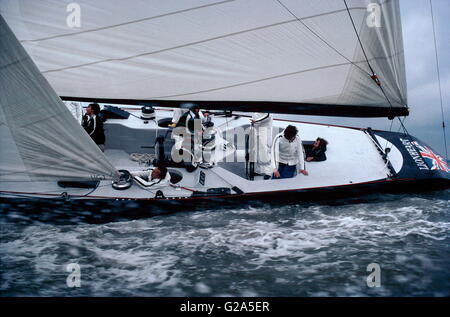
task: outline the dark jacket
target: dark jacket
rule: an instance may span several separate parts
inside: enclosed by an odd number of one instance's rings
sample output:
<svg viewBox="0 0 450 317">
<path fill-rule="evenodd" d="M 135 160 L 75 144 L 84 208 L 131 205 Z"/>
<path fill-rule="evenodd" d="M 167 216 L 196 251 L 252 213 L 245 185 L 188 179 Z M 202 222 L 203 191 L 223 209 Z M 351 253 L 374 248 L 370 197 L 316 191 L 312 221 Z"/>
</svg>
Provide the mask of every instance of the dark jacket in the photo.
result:
<svg viewBox="0 0 450 317">
<path fill-rule="evenodd" d="M 105 142 L 105 137 L 103 125 L 103 121 L 102 121 L 97 114 L 94 118 L 84 115 L 82 121 L 82 125 L 85 130 L 91 137 L 96 144 L 104 144 Z"/>
<path fill-rule="evenodd" d="M 324 161 L 327 159 L 325 154 L 326 148 L 327 147 L 321 147 L 323 148 L 311 149 L 313 148 L 305 150 L 306 154 L 306 158 L 311 157 L 313 157 L 313 161 Z"/>
</svg>

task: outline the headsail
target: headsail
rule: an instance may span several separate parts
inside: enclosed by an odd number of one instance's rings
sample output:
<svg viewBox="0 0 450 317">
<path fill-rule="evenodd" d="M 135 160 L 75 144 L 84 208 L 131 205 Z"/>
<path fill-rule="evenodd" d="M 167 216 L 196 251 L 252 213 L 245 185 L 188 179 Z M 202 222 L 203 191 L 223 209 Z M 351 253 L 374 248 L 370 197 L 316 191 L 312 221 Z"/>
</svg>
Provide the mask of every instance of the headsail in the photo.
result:
<svg viewBox="0 0 450 317">
<path fill-rule="evenodd" d="M 158 101 L 163 105 L 176 106 L 182 101 L 197 101 L 210 108 L 346 116 L 384 116 L 407 115 L 406 86 L 401 26 L 398 0 L 256 0 L 100 1 L 78 0 L 81 28 L 69 28 L 66 23 L 66 2 L 46 1 L 3 0 L 1 9 L 11 27 L 57 93 L 69 100 L 91 100 L 139 104 L 143 102 Z M 372 78 L 372 68 L 381 82 L 384 93 Z M 355 28 L 366 53 L 367 61 L 359 43 Z"/>
<path fill-rule="evenodd" d="M 0 181 L 27 181 L 82 180 L 113 178 L 116 172 L 114 168 L 72 115 L 47 82 L 7 25 L 2 16 L 0 16 L 0 153 Z"/>
</svg>

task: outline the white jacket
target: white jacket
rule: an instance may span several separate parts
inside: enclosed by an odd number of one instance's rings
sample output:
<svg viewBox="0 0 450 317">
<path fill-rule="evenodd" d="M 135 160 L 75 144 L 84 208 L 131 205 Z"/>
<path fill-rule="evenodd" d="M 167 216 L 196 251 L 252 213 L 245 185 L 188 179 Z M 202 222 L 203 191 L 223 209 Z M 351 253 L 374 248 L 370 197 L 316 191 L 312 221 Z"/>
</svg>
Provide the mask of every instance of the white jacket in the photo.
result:
<svg viewBox="0 0 450 317">
<path fill-rule="evenodd" d="M 306 170 L 304 149 L 300 137 L 297 135 L 293 141 L 291 142 L 284 137 L 284 132 L 280 132 L 275 138 L 272 147 L 272 166 L 273 170 L 278 169 L 278 163 L 286 164 L 291 166 L 296 164 L 298 170 Z"/>
<path fill-rule="evenodd" d="M 173 114 L 172 123 L 178 124 L 179 121 L 181 117 L 184 114 L 189 111 L 188 109 L 178 108 L 173 110 Z"/>
</svg>

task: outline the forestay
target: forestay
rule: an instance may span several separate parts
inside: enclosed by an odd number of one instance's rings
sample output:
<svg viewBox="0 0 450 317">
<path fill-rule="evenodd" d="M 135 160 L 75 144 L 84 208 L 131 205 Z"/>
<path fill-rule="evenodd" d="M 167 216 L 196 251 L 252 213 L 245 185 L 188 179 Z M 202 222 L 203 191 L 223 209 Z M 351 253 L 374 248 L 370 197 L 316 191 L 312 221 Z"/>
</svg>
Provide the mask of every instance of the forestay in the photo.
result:
<svg viewBox="0 0 450 317">
<path fill-rule="evenodd" d="M 1 6 L 2 13 L 19 39 L 58 94 L 72 100 L 97 100 L 136 103 L 143 101 L 161 101 L 162 105 L 178 106 L 178 101 L 203 101 L 210 108 L 347 116 L 386 116 L 407 114 L 406 88 L 401 25 L 398 0 L 347 0 L 348 11 L 343 0 L 161 0 L 145 1 L 77 0 L 78 7 L 67 13 L 67 2 L 56 0 L 44 1 L 2 0 Z M 351 15 L 369 62 L 380 81 L 385 94 L 371 77 L 372 73 L 352 25 Z"/>
<path fill-rule="evenodd" d="M 114 168 L 80 125 L 50 86 L 9 28 L 0 15 L 0 137 L 0 182 L 19 181 L 87 180 L 113 178 L 116 172 Z"/>
</svg>

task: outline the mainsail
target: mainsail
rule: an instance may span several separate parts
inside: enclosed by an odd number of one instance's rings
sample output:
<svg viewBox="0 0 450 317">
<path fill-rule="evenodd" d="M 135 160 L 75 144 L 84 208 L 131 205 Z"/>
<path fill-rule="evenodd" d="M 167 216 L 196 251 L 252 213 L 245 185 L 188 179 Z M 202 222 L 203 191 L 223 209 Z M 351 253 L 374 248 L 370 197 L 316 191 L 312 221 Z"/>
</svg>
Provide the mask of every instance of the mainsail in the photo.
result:
<svg viewBox="0 0 450 317">
<path fill-rule="evenodd" d="M 225 0 L 142 1 L 77 0 L 78 12 L 67 12 L 66 2 L 56 0 L 50 1 L 3 0 L 1 4 L 2 14 L 54 89 L 64 99 L 77 101 L 98 101 L 134 104 L 157 101 L 160 105 L 177 106 L 183 101 L 195 101 L 211 109 L 217 108 L 252 111 L 325 115 L 378 117 L 407 115 L 406 84 L 399 4 L 397 0 Z M 80 27 L 68 27 L 69 14 L 79 14 Z M 381 87 L 373 78 L 375 72 Z"/>
<path fill-rule="evenodd" d="M 1 15 L 0 17 L 0 147 L 0 181 L 43 181 L 108 179 L 113 178 L 116 173 L 114 168 L 80 125 L 48 83 L 11 31 Z"/>
</svg>

